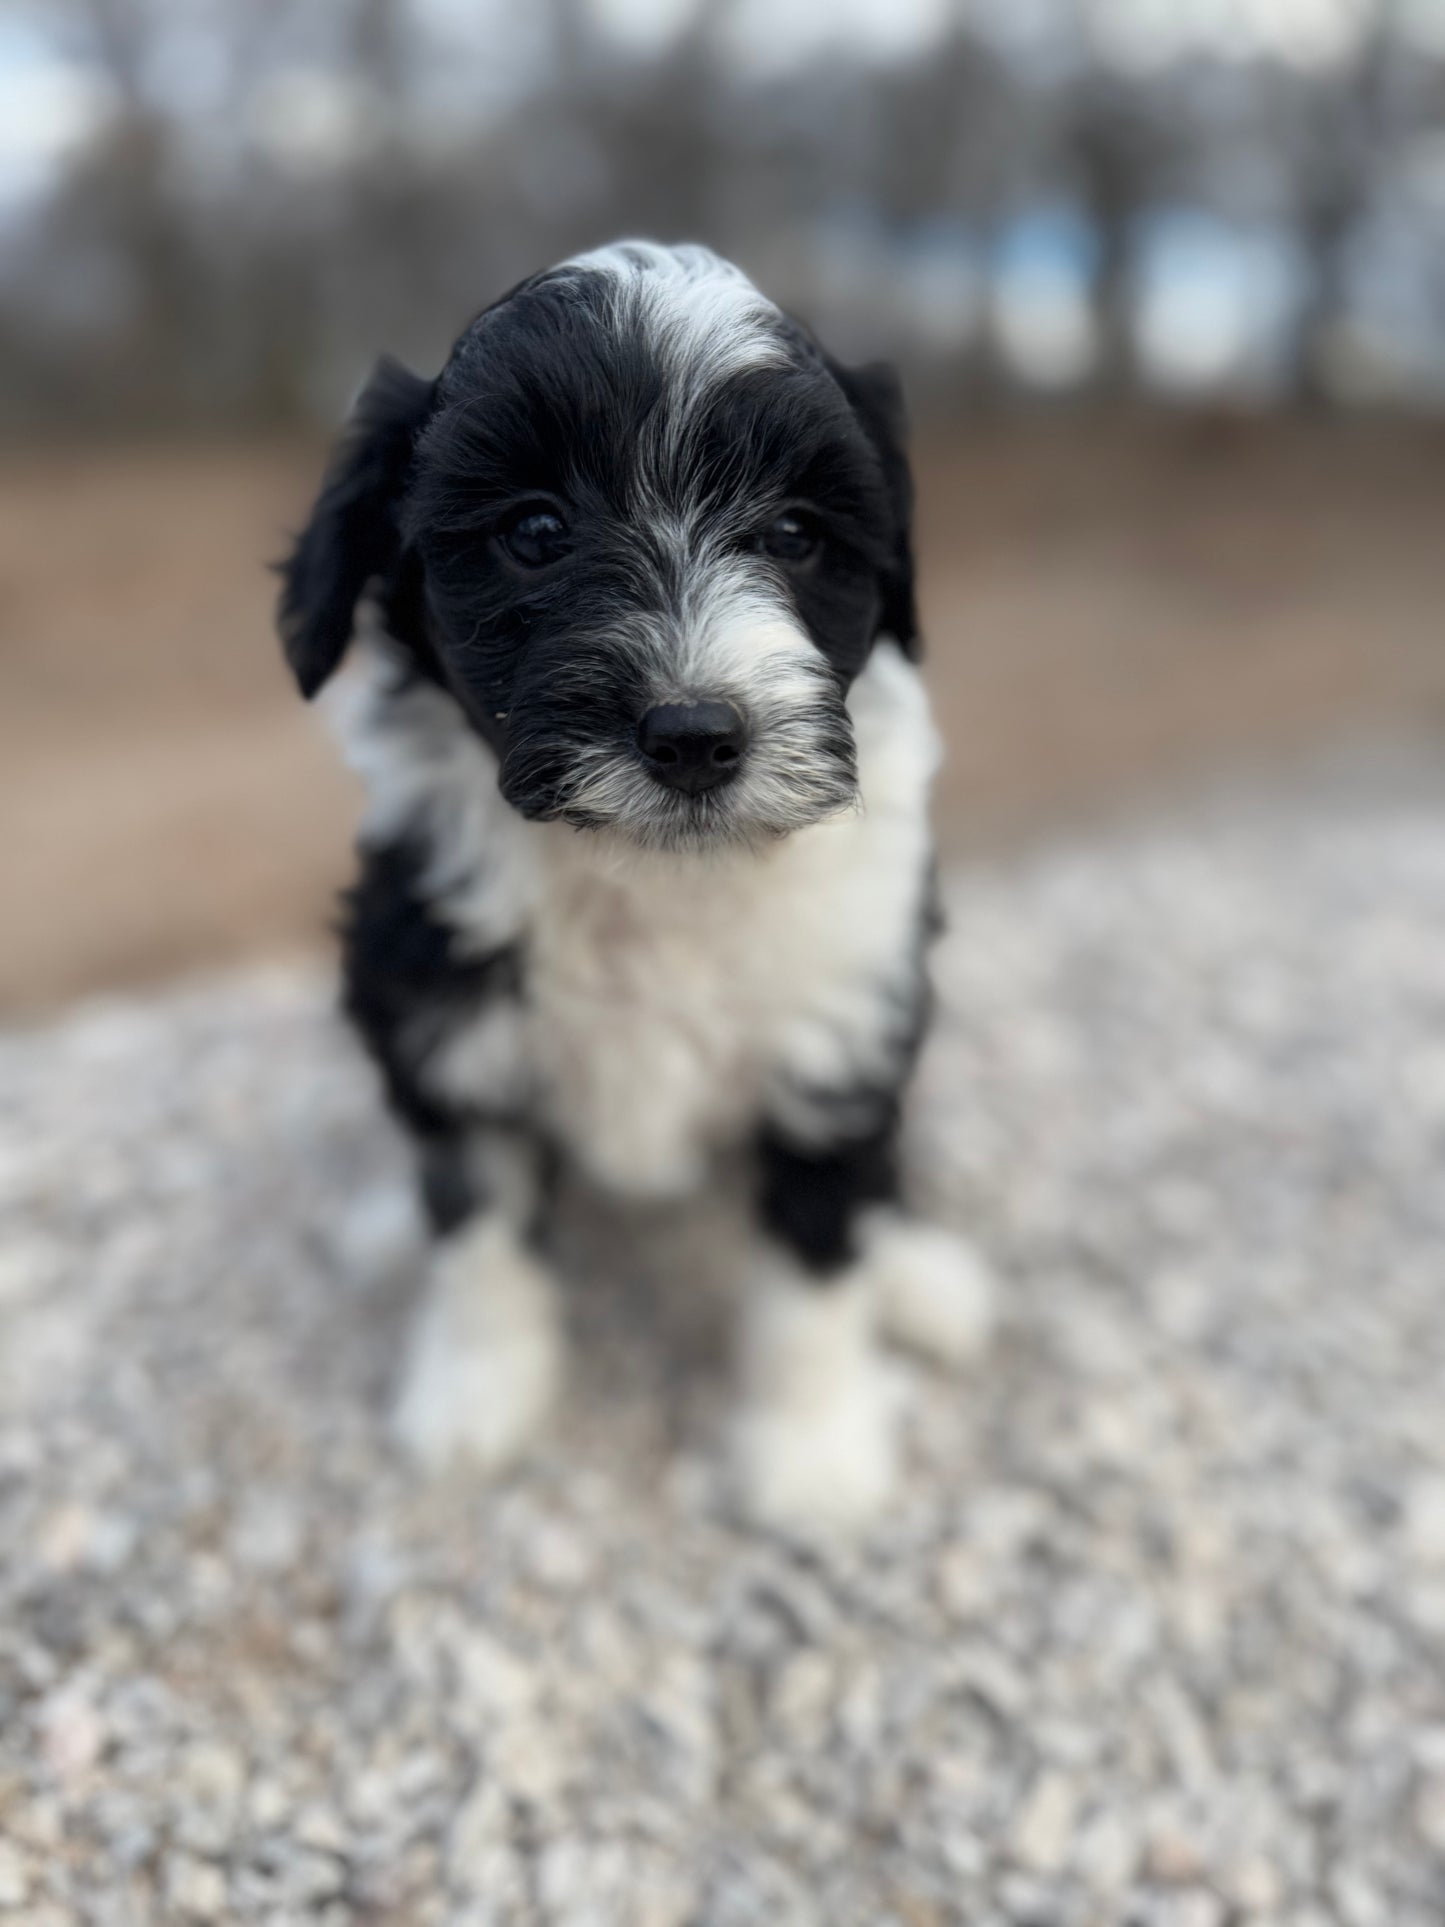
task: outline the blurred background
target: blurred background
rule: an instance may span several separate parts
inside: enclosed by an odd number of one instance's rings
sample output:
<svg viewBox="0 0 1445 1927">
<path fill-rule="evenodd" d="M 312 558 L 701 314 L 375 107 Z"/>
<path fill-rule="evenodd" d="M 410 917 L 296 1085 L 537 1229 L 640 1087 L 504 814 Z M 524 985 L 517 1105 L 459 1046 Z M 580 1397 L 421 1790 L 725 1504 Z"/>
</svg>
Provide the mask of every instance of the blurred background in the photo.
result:
<svg viewBox="0 0 1445 1927">
<path fill-rule="evenodd" d="M 77 994 L 321 938 L 345 857 L 353 801 L 319 728 L 285 683 L 270 632 L 270 560 L 304 513 L 330 430 L 378 350 L 433 371 L 468 315 L 537 266 L 624 232 L 704 240 L 734 257 L 843 355 L 896 357 L 913 402 L 931 674 L 951 746 L 940 817 L 950 853 L 1048 833 L 1191 783 L 1431 744 L 1445 717 L 1445 0 L 476 0 L 10 0 L 0 18 L 0 810 L 19 830 L 0 839 L 0 1008 L 28 1015 Z"/>
</svg>

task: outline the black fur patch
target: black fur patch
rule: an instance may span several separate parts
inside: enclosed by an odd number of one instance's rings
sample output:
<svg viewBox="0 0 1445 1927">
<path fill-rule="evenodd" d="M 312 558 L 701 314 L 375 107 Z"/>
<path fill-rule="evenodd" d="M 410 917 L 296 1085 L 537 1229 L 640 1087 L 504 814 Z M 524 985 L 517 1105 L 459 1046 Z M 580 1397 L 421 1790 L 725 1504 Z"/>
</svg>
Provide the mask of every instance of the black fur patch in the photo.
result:
<svg viewBox="0 0 1445 1927">
<path fill-rule="evenodd" d="M 896 1201 L 899 1191 L 895 1118 L 891 1117 L 874 1133 L 820 1150 L 801 1147 L 775 1131 L 765 1131 L 758 1143 L 759 1173 L 758 1212 L 761 1223 L 812 1271 L 824 1275 L 839 1270 L 857 1256 L 855 1232 L 858 1213 L 869 1206 Z"/>
<path fill-rule="evenodd" d="M 897 1144 L 902 1098 L 927 1030 L 933 1002 L 926 954 L 943 927 L 936 874 L 931 865 L 921 897 L 912 952 L 894 995 L 889 1076 L 840 1089 L 804 1091 L 809 1110 L 830 1126 L 828 1142 L 804 1146 L 774 1125 L 765 1126 L 757 1141 L 759 1181 L 757 1204 L 759 1220 L 813 1271 L 825 1275 L 856 1257 L 854 1226 L 858 1213 L 873 1204 L 901 1201 Z"/>
<path fill-rule="evenodd" d="M 424 852 L 417 843 L 405 840 L 364 850 L 358 883 L 346 894 L 342 922 L 344 1006 L 381 1071 L 392 1108 L 423 1138 L 444 1137 L 476 1124 L 516 1122 L 505 1106 L 463 1105 L 437 1094 L 427 1081 L 428 1063 L 436 1048 L 487 1001 L 521 996 L 521 958 L 516 946 L 506 946 L 481 959 L 461 954 L 455 933 L 431 912 L 423 886 Z"/>
<path fill-rule="evenodd" d="M 658 518 L 694 504 L 744 552 L 753 549 L 772 512 L 800 500 L 816 514 L 824 540 L 816 565 L 781 581 L 803 624 L 845 688 L 882 632 L 917 654 L 909 531 L 911 494 L 897 381 L 881 367 L 850 371 L 826 358 L 800 324 L 776 317 L 779 365 L 744 370 L 705 390 L 680 421 L 667 394 L 667 360 L 641 326 L 619 325 L 614 277 L 596 270 L 553 270 L 520 285 L 471 324 L 434 384 L 383 360 L 358 403 L 309 523 L 284 566 L 279 621 L 291 665 L 308 696 L 330 676 L 350 639 L 357 600 L 371 587 L 389 607 L 389 631 L 460 698 L 473 724 L 499 751 L 542 727 L 538 697 L 590 642 L 623 629 L 637 612 L 669 609 L 679 593 L 674 560 L 658 539 Z M 537 495 L 563 505 L 576 540 L 568 560 L 534 578 L 519 578 L 495 545 L 496 525 L 511 505 Z M 604 682 L 595 695 L 630 715 L 636 691 Z"/>
<path fill-rule="evenodd" d="M 554 707 L 574 687 L 594 705 L 591 727 L 635 728 L 639 695 L 614 639 L 648 616 L 674 614 L 687 585 L 660 525 L 670 515 L 689 514 L 739 554 L 752 554 L 772 515 L 798 500 L 815 511 L 824 537 L 817 563 L 780 584 L 844 688 L 865 661 L 898 568 L 899 520 L 908 504 L 896 500 L 873 435 L 811 341 L 779 320 L 780 365 L 743 371 L 715 385 L 677 421 L 666 398 L 666 364 L 642 330 L 621 333 L 613 323 L 611 277 L 592 273 L 542 277 L 482 316 L 460 343 L 438 386 L 438 405 L 421 436 L 402 525 L 423 561 L 434 635 L 454 688 L 477 727 L 504 753 L 504 791 L 530 814 L 548 787 L 526 779 L 571 732 Z M 529 497 L 552 501 L 566 516 L 573 544 L 567 559 L 537 575 L 520 575 L 497 549 L 496 530 L 509 507 Z"/>
<path fill-rule="evenodd" d="M 432 403 L 433 387 L 391 359 L 382 358 L 360 397 L 334 456 L 310 520 L 280 570 L 283 584 L 277 619 L 287 659 L 305 697 L 313 696 L 336 669 L 352 637 L 356 605 L 368 585 L 396 570 L 401 544 L 397 516 L 410 465 L 416 432 Z"/>
</svg>

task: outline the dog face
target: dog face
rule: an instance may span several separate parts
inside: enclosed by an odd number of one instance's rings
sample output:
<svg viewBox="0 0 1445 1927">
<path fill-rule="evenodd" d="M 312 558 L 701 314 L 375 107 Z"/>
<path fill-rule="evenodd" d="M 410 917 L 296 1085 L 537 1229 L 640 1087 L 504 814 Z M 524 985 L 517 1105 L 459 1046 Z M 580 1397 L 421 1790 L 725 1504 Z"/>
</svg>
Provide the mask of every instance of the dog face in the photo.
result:
<svg viewBox="0 0 1445 1927">
<path fill-rule="evenodd" d="M 908 479 L 895 383 L 884 370 L 843 371 L 736 270 L 704 250 L 632 243 L 577 258 L 522 285 L 472 324 L 434 384 L 384 363 L 364 394 L 310 524 L 285 569 L 281 629 L 303 690 L 317 689 L 344 652 L 358 596 L 372 586 L 386 626 L 421 671 L 441 681 L 498 754 L 502 793 L 523 815 L 611 831 L 643 844 L 672 849 L 785 834 L 850 804 L 856 784 L 845 693 L 880 632 L 914 650 Z"/>
</svg>

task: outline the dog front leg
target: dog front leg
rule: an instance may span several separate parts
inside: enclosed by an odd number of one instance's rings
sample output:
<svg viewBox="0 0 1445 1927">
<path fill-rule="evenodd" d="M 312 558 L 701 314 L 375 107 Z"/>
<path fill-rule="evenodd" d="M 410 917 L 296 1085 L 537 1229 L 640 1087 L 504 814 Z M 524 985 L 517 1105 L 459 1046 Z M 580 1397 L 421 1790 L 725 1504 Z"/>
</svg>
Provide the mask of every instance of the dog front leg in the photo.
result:
<svg viewBox="0 0 1445 1927">
<path fill-rule="evenodd" d="M 422 1187 L 436 1235 L 427 1290 L 412 1330 L 394 1414 L 394 1434 L 409 1456 L 435 1472 L 460 1462 L 493 1471 L 516 1458 L 533 1442 L 559 1392 L 563 1365 L 560 1308 L 555 1282 L 537 1247 L 544 1175 L 542 1146 L 521 1127 L 490 1126 L 434 1139 L 422 1148 Z"/>
<path fill-rule="evenodd" d="M 821 1149 L 806 1148 L 773 1131 L 765 1132 L 759 1144 L 758 1217 L 762 1240 L 745 1285 L 739 1351 L 741 1387 L 735 1451 L 742 1505 L 759 1522 L 802 1534 L 856 1529 L 881 1509 L 894 1483 L 895 1443 L 886 1379 L 875 1349 L 876 1292 L 858 1235 L 865 1212 L 896 1197 L 893 1132 L 887 1129 Z"/>
</svg>

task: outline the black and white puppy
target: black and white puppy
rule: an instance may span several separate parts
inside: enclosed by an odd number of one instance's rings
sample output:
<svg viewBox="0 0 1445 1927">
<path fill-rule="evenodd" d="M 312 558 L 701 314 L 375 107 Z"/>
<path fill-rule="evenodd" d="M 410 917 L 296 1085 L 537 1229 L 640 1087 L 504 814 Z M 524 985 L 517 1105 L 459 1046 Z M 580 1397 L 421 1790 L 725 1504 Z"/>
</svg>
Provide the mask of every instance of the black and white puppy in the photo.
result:
<svg viewBox="0 0 1445 1927">
<path fill-rule="evenodd" d="M 886 370 L 840 368 L 733 267 L 704 249 L 630 242 L 573 259 L 520 285 L 471 324 L 435 382 L 383 362 L 365 391 L 285 574 L 279 619 L 290 664 L 308 697 L 337 669 L 367 605 L 345 732 L 370 796 L 344 934 L 347 1004 L 417 1145 L 436 1258 L 396 1410 L 400 1437 L 425 1463 L 503 1464 L 531 1441 L 561 1386 L 560 1320 L 544 1239 L 546 1191 L 564 1160 L 620 1195 L 671 1198 L 701 1184 L 713 1154 L 745 1146 L 756 1163 L 756 1239 L 746 1261 L 736 1468 L 752 1514 L 788 1527 L 858 1522 L 884 1502 L 893 1469 L 892 1428 L 873 1342 L 876 1323 L 950 1361 L 973 1353 L 989 1325 L 988 1281 L 965 1245 L 903 1213 L 897 1155 L 900 1102 L 926 1023 L 925 953 L 934 921 L 927 797 L 938 751 L 919 674 L 910 546 L 910 484 L 896 383 Z"/>
</svg>

